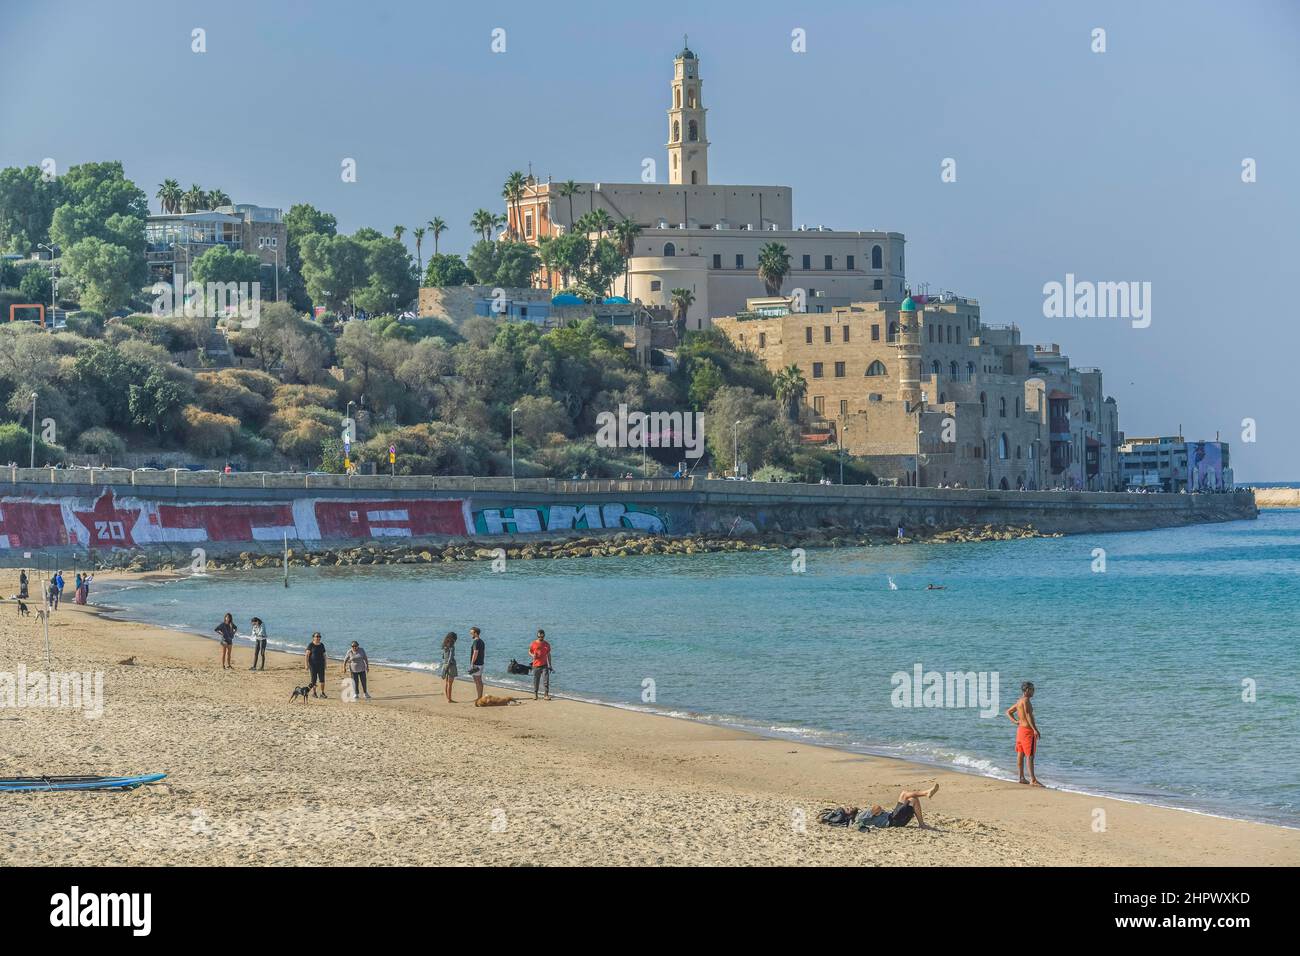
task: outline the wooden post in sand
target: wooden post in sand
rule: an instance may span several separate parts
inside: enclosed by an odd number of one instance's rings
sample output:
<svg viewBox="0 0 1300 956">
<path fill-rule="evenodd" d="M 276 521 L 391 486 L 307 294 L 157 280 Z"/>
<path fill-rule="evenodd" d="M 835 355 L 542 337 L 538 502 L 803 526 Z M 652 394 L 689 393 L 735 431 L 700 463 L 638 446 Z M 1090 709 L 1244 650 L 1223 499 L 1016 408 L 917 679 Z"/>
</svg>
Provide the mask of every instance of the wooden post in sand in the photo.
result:
<svg viewBox="0 0 1300 956">
<path fill-rule="evenodd" d="M 288 575 L 289 573 L 289 560 L 287 544 L 287 531 L 284 534 L 284 550 L 283 554 L 284 566 L 284 587 L 288 589 L 289 585 Z"/>
</svg>

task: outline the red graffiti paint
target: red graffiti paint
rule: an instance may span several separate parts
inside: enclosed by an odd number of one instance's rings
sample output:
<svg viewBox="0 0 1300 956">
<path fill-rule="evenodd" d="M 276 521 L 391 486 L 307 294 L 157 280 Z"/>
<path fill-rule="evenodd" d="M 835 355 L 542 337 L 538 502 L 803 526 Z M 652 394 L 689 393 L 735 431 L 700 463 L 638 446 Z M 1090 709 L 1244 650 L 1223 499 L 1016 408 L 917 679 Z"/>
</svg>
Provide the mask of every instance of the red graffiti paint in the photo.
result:
<svg viewBox="0 0 1300 956">
<path fill-rule="evenodd" d="M 130 548 L 135 546 L 133 528 L 140 515 L 140 507 L 121 509 L 117 507 L 114 492 L 110 489 L 99 497 L 90 511 L 73 511 L 74 517 L 84 525 L 89 534 L 91 547 Z"/>
<path fill-rule="evenodd" d="M 16 502 L 0 502 L 0 547 L 15 548 L 31 548 L 69 544 L 69 539 L 61 505 L 56 503 Z"/>
<path fill-rule="evenodd" d="M 338 538 L 405 537 L 428 535 L 463 535 L 468 532 L 463 501 L 457 500 L 336 501 L 319 499 L 314 506 L 321 539 Z"/>
<path fill-rule="evenodd" d="M 157 505 L 157 515 L 161 529 L 204 529 L 208 541 L 222 541 L 279 540 L 286 532 L 290 538 L 297 537 L 292 504 L 241 504 L 233 503 L 206 505 Z"/>
</svg>

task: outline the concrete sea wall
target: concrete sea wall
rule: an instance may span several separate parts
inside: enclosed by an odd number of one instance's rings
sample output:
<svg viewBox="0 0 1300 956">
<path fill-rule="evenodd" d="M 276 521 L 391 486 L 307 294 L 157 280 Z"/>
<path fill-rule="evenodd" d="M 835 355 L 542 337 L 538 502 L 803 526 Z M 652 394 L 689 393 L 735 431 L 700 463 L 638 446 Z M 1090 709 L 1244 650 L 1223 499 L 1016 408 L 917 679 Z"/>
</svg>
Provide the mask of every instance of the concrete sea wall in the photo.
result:
<svg viewBox="0 0 1300 956">
<path fill-rule="evenodd" d="M 1259 508 L 1300 508 L 1300 488 L 1260 488 L 1253 491 L 1255 502 Z"/>
<path fill-rule="evenodd" d="M 791 533 L 813 529 L 937 531 L 985 525 L 1031 526 L 1044 533 L 1120 531 L 1253 518 L 1258 514 L 1252 494 L 1190 495 L 992 491 L 658 479 L 567 481 L 545 479 L 349 476 L 256 473 L 232 475 L 171 471 L 23 469 L 0 469 L 0 564 L 31 563 L 34 553 L 71 556 L 138 551 L 182 557 L 197 548 L 209 556 L 260 550 L 277 551 L 286 543 L 298 550 L 370 542 L 392 545 L 467 539 L 488 541 L 552 539 L 601 531 L 738 536 Z"/>
</svg>

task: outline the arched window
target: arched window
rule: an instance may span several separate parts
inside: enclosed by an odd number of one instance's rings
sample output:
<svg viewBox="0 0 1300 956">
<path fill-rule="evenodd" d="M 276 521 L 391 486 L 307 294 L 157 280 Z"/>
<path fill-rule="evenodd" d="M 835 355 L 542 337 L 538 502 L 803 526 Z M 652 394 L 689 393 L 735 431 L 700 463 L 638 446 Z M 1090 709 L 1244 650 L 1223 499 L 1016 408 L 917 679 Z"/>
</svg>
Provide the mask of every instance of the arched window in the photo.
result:
<svg viewBox="0 0 1300 956">
<path fill-rule="evenodd" d="M 667 242 L 664 247 L 663 252 L 663 257 L 675 257 L 675 245 L 671 242 Z"/>
<path fill-rule="evenodd" d="M 691 176 L 691 185 L 698 184 L 698 172 L 692 169 Z"/>
<path fill-rule="evenodd" d="M 674 104 L 676 108 L 681 108 L 681 90 L 677 88 L 674 92 Z"/>
<path fill-rule="evenodd" d="M 941 374 L 940 365 L 939 360 L 932 360 L 932 374 L 937 377 Z"/>
<path fill-rule="evenodd" d="M 899 327 L 897 322 L 890 322 L 887 331 L 887 342 L 893 342 L 897 339 Z"/>
<path fill-rule="evenodd" d="M 883 266 L 883 254 L 882 247 L 878 245 L 874 245 L 871 254 L 872 269 L 881 269 Z"/>
<path fill-rule="evenodd" d="M 1000 417 L 1004 418 L 1007 417 L 1007 405 L 1005 395 L 1000 398 L 1000 407 L 999 411 Z"/>
<path fill-rule="evenodd" d="M 688 124 L 688 137 L 689 141 L 694 142 L 698 141 L 698 124 L 696 120 L 690 120 Z"/>
<path fill-rule="evenodd" d="M 868 367 L 866 371 L 866 376 L 883 376 L 887 374 L 886 366 L 880 361 L 875 359 Z"/>
<path fill-rule="evenodd" d="M 1022 449 L 1020 445 L 1016 445 L 1015 458 L 1019 461 L 1022 457 Z"/>
<path fill-rule="evenodd" d="M 986 392 L 981 392 L 979 398 L 982 417 L 987 417 L 988 412 Z"/>
<path fill-rule="evenodd" d="M 1005 491 L 1010 490 L 1009 485 L 1007 480 L 1004 476 L 999 483 L 999 488 Z"/>
<path fill-rule="evenodd" d="M 1009 456 L 1009 446 L 1006 433 L 1001 433 L 999 437 L 998 446 L 998 456 L 1000 460 L 1006 460 Z"/>
<path fill-rule="evenodd" d="M 1021 412 L 1021 401 L 1018 396 L 1015 400 L 1014 409 L 1015 407 L 1015 417 L 1019 419 Z"/>
<path fill-rule="evenodd" d="M 967 362 L 967 373 L 968 377 L 973 379 L 975 372 L 975 366 L 974 362 Z"/>
<path fill-rule="evenodd" d="M 945 393 L 941 392 L 939 394 L 939 405 L 946 404 L 946 398 Z"/>
<path fill-rule="evenodd" d="M 957 361 L 952 361 L 950 364 L 950 376 L 953 380 L 957 380 L 959 368 Z"/>
<path fill-rule="evenodd" d="M 674 119 L 672 130 L 672 142 L 680 142 L 680 122 Z"/>
</svg>

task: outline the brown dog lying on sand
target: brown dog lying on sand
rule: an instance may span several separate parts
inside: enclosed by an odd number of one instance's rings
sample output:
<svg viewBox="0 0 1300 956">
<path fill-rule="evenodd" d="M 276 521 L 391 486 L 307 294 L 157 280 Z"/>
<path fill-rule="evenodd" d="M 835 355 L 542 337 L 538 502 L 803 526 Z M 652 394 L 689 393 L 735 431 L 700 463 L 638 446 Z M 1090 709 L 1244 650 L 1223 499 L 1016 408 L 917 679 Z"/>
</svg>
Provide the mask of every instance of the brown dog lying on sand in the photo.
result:
<svg viewBox="0 0 1300 956">
<path fill-rule="evenodd" d="M 474 701 L 474 706 L 478 707 L 507 706 L 521 699 L 516 697 L 503 697 L 491 695 L 485 695 Z"/>
</svg>

